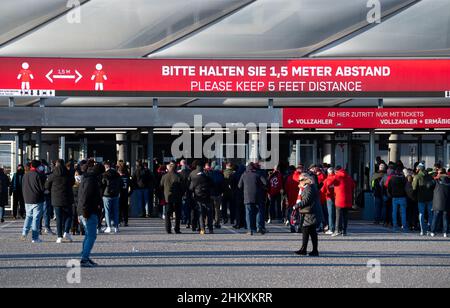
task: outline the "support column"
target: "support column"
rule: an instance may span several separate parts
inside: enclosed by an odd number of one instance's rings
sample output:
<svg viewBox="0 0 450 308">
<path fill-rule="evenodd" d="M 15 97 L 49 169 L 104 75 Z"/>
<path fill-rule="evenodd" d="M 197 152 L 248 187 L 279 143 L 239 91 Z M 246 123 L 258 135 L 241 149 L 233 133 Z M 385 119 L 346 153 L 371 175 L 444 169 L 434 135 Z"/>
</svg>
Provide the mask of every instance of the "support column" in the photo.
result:
<svg viewBox="0 0 450 308">
<path fill-rule="evenodd" d="M 126 156 L 127 152 L 126 145 L 127 139 L 127 135 L 125 134 L 116 134 L 116 145 L 117 157 L 117 161 L 122 161 L 126 162 L 127 158 Z"/>
<path fill-rule="evenodd" d="M 400 145 L 397 143 L 390 143 L 389 146 L 390 151 L 390 155 L 389 160 L 395 162 L 399 161 L 400 159 L 401 154 L 400 151 Z M 392 134 L 389 139 L 391 141 L 399 141 L 399 135 L 397 134 Z"/>
<path fill-rule="evenodd" d="M 87 138 L 81 138 L 80 141 L 80 160 L 86 160 L 88 157 L 88 143 Z"/>
<path fill-rule="evenodd" d="M 41 129 L 38 129 L 36 132 L 36 144 L 34 156 L 34 159 L 39 160 L 45 158 L 43 157 L 42 144 L 42 136 Z"/>
<path fill-rule="evenodd" d="M 60 136 L 59 139 L 59 158 L 65 160 L 66 158 L 66 140 L 65 136 Z"/>
<path fill-rule="evenodd" d="M 296 140 L 295 146 L 296 152 L 296 157 L 295 161 L 296 163 L 296 167 L 300 165 L 301 161 L 301 140 Z"/>
<path fill-rule="evenodd" d="M 20 155 L 20 146 L 21 148 L 20 141 L 20 134 L 16 134 L 14 138 L 15 142 L 14 156 L 14 160 L 12 168 L 13 173 L 16 173 L 17 171 L 17 166 L 22 163 Z"/>
<path fill-rule="evenodd" d="M 324 138 L 323 156 L 322 158 L 323 162 L 328 164 L 332 164 L 333 148 L 331 143 L 330 142 L 332 141 L 332 137 L 330 135 L 326 135 Z"/>
<path fill-rule="evenodd" d="M 258 142 L 259 138 L 258 133 L 254 132 L 249 132 L 249 158 L 250 162 L 254 162 L 254 163 L 258 162 L 259 158 L 258 152 L 259 154 Z"/>
<path fill-rule="evenodd" d="M 378 170 L 375 170 L 375 159 L 376 161 L 375 152 L 375 133 L 373 130 L 370 132 L 369 149 L 369 159 L 370 163 L 369 168 L 369 178 Z M 371 186 L 370 184 L 369 187 Z"/>
<path fill-rule="evenodd" d="M 147 143 L 147 158 L 149 169 L 153 171 L 154 167 L 153 161 L 154 157 L 154 130 L 153 128 L 149 128 L 148 130 Z"/>
</svg>

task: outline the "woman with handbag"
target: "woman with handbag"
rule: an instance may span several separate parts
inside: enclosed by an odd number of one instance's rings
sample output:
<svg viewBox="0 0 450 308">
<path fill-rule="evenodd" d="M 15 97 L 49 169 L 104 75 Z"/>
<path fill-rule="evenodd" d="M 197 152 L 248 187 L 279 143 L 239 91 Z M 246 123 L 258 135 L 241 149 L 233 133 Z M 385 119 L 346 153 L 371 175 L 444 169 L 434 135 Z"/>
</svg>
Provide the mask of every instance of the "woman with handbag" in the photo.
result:
<svg viewBox="0 0 450 308">
<path fill-rule="evenodd" d="M 310 178 L 305 174 L 301 174 L 299 181 L 299 189 L 300 187 L 299 195 L 299 199 L 297 203 L 294 207 L 294 210 L 297 210 L 302 216 L 302 223 L 303 243 L 302 248 L 295 254 L 303 256 L 307 255 L 308 242 L 310 237 L 313 245 L 313 249 L 309 256 L 314 257 L 319 257 L 318 245 L 317 222 L 317 217 L 316 212 L 318 193 L 317 189 Z"/>
</svg>

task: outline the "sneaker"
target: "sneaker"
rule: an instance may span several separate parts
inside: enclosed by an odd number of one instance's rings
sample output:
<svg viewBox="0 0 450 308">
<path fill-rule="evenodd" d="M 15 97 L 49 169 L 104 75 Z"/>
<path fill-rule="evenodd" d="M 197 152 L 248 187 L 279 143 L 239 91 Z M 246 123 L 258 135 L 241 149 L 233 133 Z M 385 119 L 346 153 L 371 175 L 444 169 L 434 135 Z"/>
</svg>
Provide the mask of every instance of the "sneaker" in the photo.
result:
<svg viewBox="0 0 450 308">
<path fill-rule="evenodd" d="M 446 238 L 448 237 L 447 233 L 444 233 L 443 237 Z"/>
<path fill-rule="evenodd" d="M 200 230 L 200 235 L 205 235 L 206 234 L 205 230 L 201 229 L 203 230 Z"/>
<path fill-rule="evenodd" d="M 271 224 L 272 222 L 272 220 L 270 218 L 267 222 L 267 224 Z"/>
<path fill-rule="evenodd" d="M 435 237 L 437 235 L 434 233 L 430 233 L 430 237 Z"/>
<path fill-rule="evenodd" d="M 94 265 L 93 264 L 88 261 L 90 260 L 83 260 L 80 262 L 80 266 L 83 268 L 93 268 L 96 266 Z"/>
<path fill-rule="evenodd" d="M 342 234 L 340 232 L 336 232 L 332 234 L 332 237 L 336 237 Z"/>
<path fill-rule="evenodd" d="M 57 244 L 61 244 L 63 239 L 64 238 L 57 238 L 56 242 Z"/>
<path fill-rule="evenodd" d="M 255 235 L 254 234 L 254 232 L 247 232 L 246 235 L 251 236 Z"/>
<path fill-rule="evenodd" d="M 99 265 L 90 259 L 88 259 L 88 262 L 94 267 L 98 267 Z"/>
<path fill-rule="evenodd" d="M 325 235 L 333 235 L 334 233 L 334 232 L 330 230 L 326 232 Z"/>
<path fill-rule="evenodd" d="M 427 232 L 427 236 L 431 236 L 432 233 L 429 231 Z"/>
<path fill-rule="evenodd" d="M 63 237 L 64 240 L 68 242 L 73 242 L 73 239 L 71 234 L 69 233 L 65 233 Z"/>
<path fill-rule="evenodd" d="M 35 239 L 37 240 L 32 240 L 32 243 L 40 243 L 44 242 L 40 239 Z"/>
<path fill-rule="evenodd" d="M 110 234 L 112 232 L 111 228 L 107 227 L 103 232 L 103 233 Z"/>
<path fill-rule="evenodd" d="M 114 228 L 114 233 L 117 234 L 119 233 L 119 228 Z"/>
<path fill-rule="evenodd" d="M 26 235 L 21 235 L 20 240 L 20 241 L 25 242 L 27 240 L 27 236 Z"/>
<path fill-rule="evenodd" d="M 57 235 L 49 228 L 45 229 L 44 230 L 44 234 L 49 235 L 53 235 L 51 236 Z"/>
<path fill-rule="evenodd" d="M 425 234 L 426 233 L 422 232 L 420 234 L 421 237 L 425 236 Z"/>
</svg>

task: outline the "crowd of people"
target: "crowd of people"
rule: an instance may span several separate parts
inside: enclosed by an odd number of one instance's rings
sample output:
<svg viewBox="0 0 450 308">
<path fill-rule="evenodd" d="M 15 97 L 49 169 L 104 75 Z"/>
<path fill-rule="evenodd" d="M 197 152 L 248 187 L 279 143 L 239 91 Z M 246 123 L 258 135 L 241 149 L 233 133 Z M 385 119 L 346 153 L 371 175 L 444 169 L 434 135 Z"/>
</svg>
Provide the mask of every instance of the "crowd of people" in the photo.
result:
<svg viewBox="0 0 450 308">
<path fill-rule="evenodd" d="M 396 163 L 392 162 L 388 164 L 377 157 L 376 173 L 372 176 L 371 185 L 375 202 L 375 224 L 382 224 L 386 227 L 391 228 L 395 231 L 409 232 L 414 231 L 420 231 L 420 236 L 428 236 L 435 237 L 438 231 L 442 231 L 444 237 L 448 236 L 448 215 L 450 207 L 450 171 L 437 164 L 432 168 L 427 169 L 424 162 L 416 163 L 413 169 L 405 168 L 401 161 Z"/>
<path fill-rule="evenodd" d="M 4 209 L 8 202 L 8 193 L 12 198 L 12 215 L 15 220 L 21 218 L 25 220 L 21 240 L 26 241 L 30 230 L 32 243 L 40 243 L 42 234 L 56 236 L 56 243 L 72 242 L 75 235 L 84 235 L 82 266 L 96 266 L 89 256 L 98 233 L 119 233 L 121 227 L 127 227 L 131 198 L 144 218 L 159 217 L 164 219 L 167 233 L 181 233 L 181 225 L 202 235 L 210 233 L 228 223 L 237 230 L 245 228 L 250 236 L 267 233 L 266 224 L 282 222 L 290 227 L 291 232 L 302 232 L 313 238 L 314 250 L 312 256 L 317 254 L 317 230 L 334 236 L 347 234 L 348 211 L 353 205 L 354 182 L 342 168 L 331 168 L 313 165 L 307 170 L 303 165 L 285 168 L 281 165 L 270 171 L 261 169 L 258 163 L 251 163 L 246 166 L 229 163 L 222 166 L 214 161 L 205 163 L 196 159 L 190 166 L 185 160 L 155 166 L 156 173 L 150 170 L 147 163 L 138 161 L 132 174 L 128 165 L 121 161 L 116 164 L 106 162 L 102 164 L 92 160 L 66 163 L 62 160 L 57 160 L 50 165 L 45 161 L 35 160 L 24 166 L 19 165 L 11 180 L 0 168 L 1 218 L 3 223 Z M 55 220 L 56 234 L 50 225 Z M 312 196 L 309 187 L 314 187 Z M 315 204 L 307 204 L 312 199 Z M 309 214 L 305 208 L 311 209 Z M 301 195 L 308 194 L 308 198 Z"/>
<path fill-rule="evenodd" d="M 236 229 L 246 229 L 249 236 L 267 234 L 266 224 L 283 223 L 294 233 L 303 233 L 303 244 L 297 255 L 307 255 L 309 238 L 314 246 L 310 256 L 318 256 L 318 232 L 334 237 L 347 236 L 349 212 L 354 205 L 355 182 L 343 167 L 334 168 L 328 165 L 292 166 L 279 165 L 272 170 L 263 170 L 257 162 L 246 165 L 221 164 L 196 160 L 190 165 L 184 160 L 167 164 L 157 164 L 153 173 L 146 162 L 137 161 L 132 173 L 129 165 L 120 160 L 116 165 L 110 162 L 100 163 L 93 160 L 66 163 L 60 159 L 50 164 L 35 160 L 24 166 L 19 165 L 11 180 L 0 167 L 0 219 L 4 222 L 4 209 L 8 202 L 8 195 L 12 196 L 12 219 L 25 219 L 21 239 L 25 242 L 30 231 L 33 244 L 41 242 L 40 235 L 45 234 L 56 236 L 56 243 L 72 242 L 75 235 L 84 235 L 81 264 L 86 267 L 96 266 L 89 256 L 99 233 L 119 233 L 121 228 L 128 227 L 130 203 L 135 207 L 133 213 L 140 212 L 143 218 L 159 217 L 165 220 L 166 232 L 180 234 L 182 225 L 200 235 L 211 233 L 227 224 Z M 447 219 L 450 200 L 450 175 L 439 166 L 427 171 L 423 163 L 417 164 L 415 171 L 404 168 L 402 162 L 387 164 L 377 158 L 377 172 L 373 175 L 371 185 L 375 202 L 375 223 L 406 231 L 420 229 L 422 235 L 434 236 L 439 229 L 447 236 Z M 51 227 L 51 221 L 55 221 L 56 235 Z"/>
</svg>

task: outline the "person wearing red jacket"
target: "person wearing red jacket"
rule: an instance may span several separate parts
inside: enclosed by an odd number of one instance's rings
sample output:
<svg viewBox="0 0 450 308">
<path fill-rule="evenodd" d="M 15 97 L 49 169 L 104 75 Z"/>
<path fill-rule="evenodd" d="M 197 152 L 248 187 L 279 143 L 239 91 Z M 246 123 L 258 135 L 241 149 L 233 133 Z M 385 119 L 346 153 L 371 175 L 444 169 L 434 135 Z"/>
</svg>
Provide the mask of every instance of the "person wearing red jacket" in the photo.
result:
<svg viewBox="0 0 450 308">
<path fill-rule="evenodd" d="M 280 171 L 279 166 L 277 166 L 269 177 L 268 194 L 270 202 L 270 218 L 268 223 L 273 222 L 273 221 L 281 218 L 281 197 L 283 193 L 283 177 Z"/>
<path fill-rule="evenodd" d="M 288 206 L 287 215 L 289 221 L 292 214 L 293 208 L 296 205 L 299 193 L 299 179 L 302 172 L 301 168 L 297 168 L 287 177 L 285 185 L 285 190 L 287 197 Z M 296 232 L 295 228 L 296 227 L 291 224 L 290 225 L 292 234 Z"/>
<path fill-rule="evenodd" d="M 336 218 L 335 195 L 334 190 L 335 172 L 334 168 L 329 168 L 327 172 L 329 176 L 324 180 L 323 185 L 321 189 L 321 195 L 326 201 L 327 206 L 328 218 L 329 230 L 325 233 L 328 235 L 333 235 L 336 231 L 335 224 Z"/>
<path fill-rule="evenodd" d="M 353 206 L 353 195 L 356 184 L 354 180 L 350 176 L 343 168 L 338 166 L 336 169 L 336 173 L 334 183 L 335 202 L 336 210 L 336 231 L 333 235 L 334 237 L 340 235 L 345 236 L 347 235 L 348 219 L 348 215 L 349 211 Z"/>
</svg>

